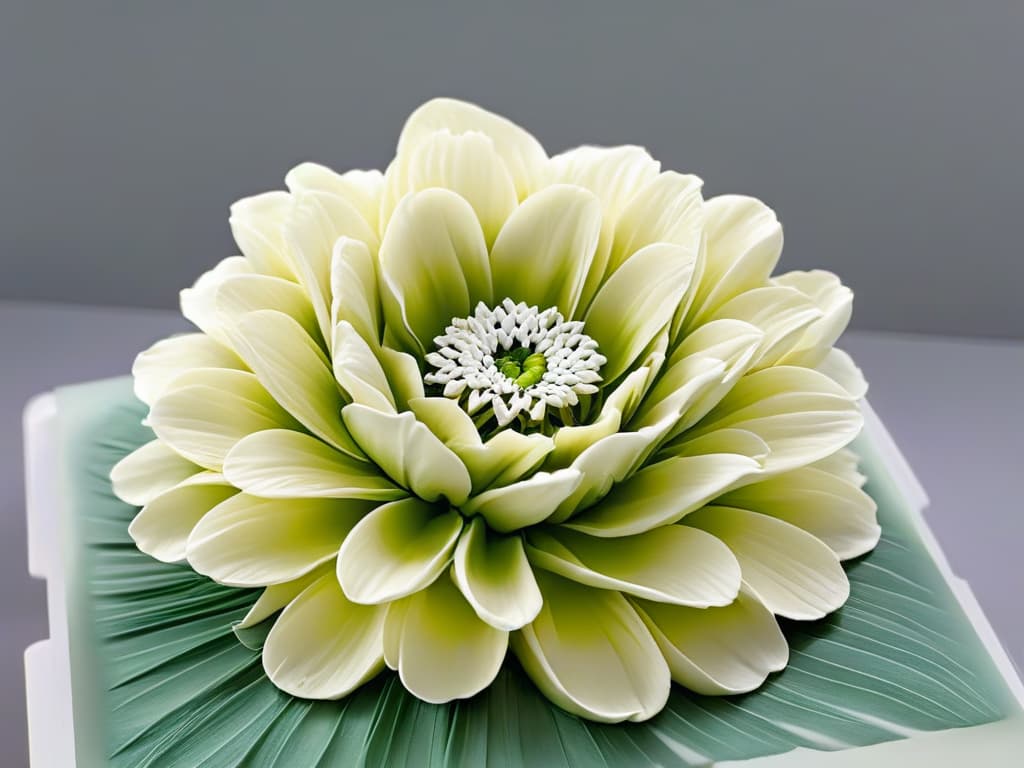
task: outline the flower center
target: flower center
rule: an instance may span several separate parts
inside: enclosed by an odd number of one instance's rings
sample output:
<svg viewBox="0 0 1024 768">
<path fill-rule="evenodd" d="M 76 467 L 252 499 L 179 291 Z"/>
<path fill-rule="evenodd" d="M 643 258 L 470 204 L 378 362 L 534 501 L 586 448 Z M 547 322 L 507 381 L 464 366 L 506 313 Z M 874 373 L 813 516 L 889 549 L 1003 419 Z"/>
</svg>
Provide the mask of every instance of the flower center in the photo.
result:
<svg viewBox="0 0 1024 768">
<path fill-rule="evenodd" d="M 426 356 L 427 363 L 435 369 L 424 375 L 425 384 L 443 387 L 443 395 L 459 401 L 481 428 L 493 415 L 499 427 L 505 427 L 518 419 L 523 427 L 550 425 L 552 417 L 564 422 L 571 421 L 571 409 L 579 404 L 581 396 L 598 392 L 599 370 L 607 359 L 598 352 L 598 343 L 584 333 L 581 321 L 566 321 L 554 306 L 543 310 L 506 298 L 492 309 L 480 302 L 469 318 L 453 318 L 443 334 L 434 339 L 437 349 Z"/>
</svg>

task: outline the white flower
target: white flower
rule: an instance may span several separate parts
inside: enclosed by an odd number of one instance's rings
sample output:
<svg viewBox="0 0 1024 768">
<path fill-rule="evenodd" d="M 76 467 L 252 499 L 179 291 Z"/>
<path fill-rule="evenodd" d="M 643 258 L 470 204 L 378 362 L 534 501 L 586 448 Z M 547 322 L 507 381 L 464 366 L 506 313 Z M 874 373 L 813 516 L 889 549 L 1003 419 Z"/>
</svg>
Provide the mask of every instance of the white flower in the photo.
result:
<svg viewBox="0 0 1024 768">
<path fill-rule="evenodd" d="M 570 712 L 603 721 L 644 720 L 661 710 L 673 681 L 705 695 L 750 691 L 787 662 L 788 649 L 774 616 L 814 620 L 843 605 L 849 588 L 840 560 L 867 553 L 879 538 L 873 506 L 846 446 L 862 426 L 857 401 L 866 387 L 850 358 L 832 347 L 849 318 L 852 294 L 827 272 L 772 274 L 782 247 L 781 229 L 772 211 L 751 197 L 702 198 L 698 178 L 668 172 L 639 147 L 584 147 L 550 158 L 522 128 L 471 105 L 441 98 L 411 115 L 387 172 L 335 172 L 306 163 L 287 174 L 287 189 L 240 201 L 232 208 L 231 227 L 243 255 L 225 259 L 182 294 L 182 310 L 200 332 L 164 339 L 138 357 L 133 374 L 156 438 L 114 467 L 114 490 L 141 509 L 129 530 L 142 550 L 164 561 L 182 560 L 222 584 L 266 588 L 243 624 L 251 625 L 277 615 L 262 652 L 273 683 L 296 696 L 338 699 L 389 665 L 415 695 L 433 703 L 472 696 L 491 683 L 510 648 L 542 692 Z"/>
</svg>

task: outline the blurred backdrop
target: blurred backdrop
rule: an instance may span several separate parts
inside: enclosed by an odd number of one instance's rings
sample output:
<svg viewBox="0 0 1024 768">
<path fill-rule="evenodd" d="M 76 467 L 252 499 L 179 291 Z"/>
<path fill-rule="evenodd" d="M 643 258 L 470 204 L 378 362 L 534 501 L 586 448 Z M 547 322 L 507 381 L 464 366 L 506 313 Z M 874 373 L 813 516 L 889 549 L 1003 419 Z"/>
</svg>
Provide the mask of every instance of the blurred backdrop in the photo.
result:
<svg viewBox="0 0 1024 768">
<path fill-rule="evenodd" d="M 787 234 L 783 268 L 819 266 L 838 272 L 858 293 L 854 327 L 1024 338 L 1024 261 L 1020 240 L 1021 181 L 1024 177 L 1024 4 L 1018 2 L 801 2 L 685 4 L 677 2 L 374 2 L 4 2 L 0 15 L 0 299 L 38 299 L 91 304 L 172 307 L 179 289 L 232 250 L 226 209 L 235 198 L 276 187 L 290 166 L 310 158 L 339 169 L 385 166 L 405 115 L 431 95 L 457 95 L 502 112 L 529 128 L 552 153 L 580 143 L 642 143 L 668 168 L 697 173 L 707 180 L 707 193 L 740 192 L 761 197 L 778 210 Z"/>
</svg>

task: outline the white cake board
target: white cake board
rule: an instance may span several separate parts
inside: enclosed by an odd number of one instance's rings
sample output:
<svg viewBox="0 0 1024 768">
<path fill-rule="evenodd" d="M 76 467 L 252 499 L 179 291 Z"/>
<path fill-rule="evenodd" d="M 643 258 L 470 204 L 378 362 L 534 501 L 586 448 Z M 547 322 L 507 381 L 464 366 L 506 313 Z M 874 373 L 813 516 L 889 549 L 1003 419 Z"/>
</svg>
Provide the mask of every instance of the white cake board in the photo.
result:
<svg viewBox="0 0 1024 768">
<path fill-rule="evenodd" d="M 60 459 L 57 425 L 57 400 L 51 392 L 35 396 L 24 409 L 29 572 L 46 581 L 50 637 L 32 644 L 25 652 L 26 689 L 31 768 L 68 768 L 75 765 L 70 666 L 64 573 L 59 530 L 61 485 L 57 476 Z M 966 581 L 956 576 L 922 515 L 929 499 L 887 430 L 868 403 L 864 402 L 865 430 L 914 515 L 913 520 L 919 534 L 1014 696 L 1024 708 L 1024 685 Z M 900 760 L 901 742 L 886 743 L 837 753 L 800 749 L 780 755 L 744 761 L 720 763 L 720 768 L 801 766 L 831 768 L 859 765 L 877 755 L 881 761 Z M 953 740 L 968 731 L 976 731 L 980 737 L 960 748 L 962 757 L 979 757 L 986 733 L 999 728 L 1020 727 L 1020 720 L 959 729 L 960 735 L 947 731 L 922 734 L 906 741 L 933 740 L 950 762 L 930 762 L 930 766 L 962 764 Z"/>
</svg>

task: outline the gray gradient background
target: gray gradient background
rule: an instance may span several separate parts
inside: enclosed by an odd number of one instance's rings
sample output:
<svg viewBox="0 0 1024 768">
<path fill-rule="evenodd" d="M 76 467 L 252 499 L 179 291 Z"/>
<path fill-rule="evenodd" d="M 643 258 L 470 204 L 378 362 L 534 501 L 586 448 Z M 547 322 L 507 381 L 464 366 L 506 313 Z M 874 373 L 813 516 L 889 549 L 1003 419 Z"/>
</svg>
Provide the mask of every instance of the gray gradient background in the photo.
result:
<svg viewBox="0 0 1024 768">
<path fill-rule="evenodd" d="M 854 327 L 1024 338 L 1019 296 L 1024 279 L 1019 229 L 1024 158 L 1024 4 L 1017 2 L 856 2 L 838 6 L 816 2 L 684 4 L 677 2 L 561 2 L 365 3 L 35 2 L 6 0 L 0 21 L 0 297 L 169 308 L 200 270 L 233 251 L 226 222 L 228 204 L 239 197 L 278 186 L 289 166 L 312 158 L 339 169 L 385 166 L 406 113 L 431 95 L 458 95 L 498 109 L 530 128 L 552 153 L 582 142 L 643 144 L 668 167 L 703 175 L 709 193 L 741 192 L 761 197 L 778 210 L 787 232 L 784 268 L 818 266 L 839 272 L 859 295 Z"/>
</svg>

